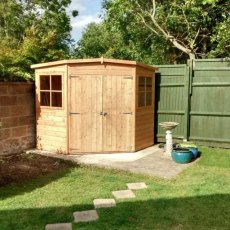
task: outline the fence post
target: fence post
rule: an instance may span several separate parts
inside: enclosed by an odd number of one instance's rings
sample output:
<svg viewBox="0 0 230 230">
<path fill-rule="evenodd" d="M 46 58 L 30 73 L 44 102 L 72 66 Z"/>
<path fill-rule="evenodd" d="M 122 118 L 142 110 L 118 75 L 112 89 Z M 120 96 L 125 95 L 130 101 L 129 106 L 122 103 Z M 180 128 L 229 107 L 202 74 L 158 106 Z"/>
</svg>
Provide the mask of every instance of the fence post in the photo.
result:
<svg viewBox="0 0 230 230">
<path fill-rule="evenodd" d="M 184 90 L 185 94 L 185 98 L 184 103 L 185 107 L 184 125 L 185 123 L 184 132 L 184 141 L 188 141 L 189 137 L 189 131 L 190 113 L 190 98 L 191 84 L 192 70 L 193 60 L 188 60 L 185 69 L 185 88 Z"/>
</svg>

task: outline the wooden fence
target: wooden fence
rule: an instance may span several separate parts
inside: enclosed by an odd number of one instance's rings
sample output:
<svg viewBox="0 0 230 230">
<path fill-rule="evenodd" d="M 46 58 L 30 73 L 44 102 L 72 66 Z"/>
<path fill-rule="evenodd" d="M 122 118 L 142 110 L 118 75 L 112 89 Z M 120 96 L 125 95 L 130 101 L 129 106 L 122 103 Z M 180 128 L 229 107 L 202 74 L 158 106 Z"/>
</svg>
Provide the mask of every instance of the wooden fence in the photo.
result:
<svg viewBox="0 0 230 230">
<path fill-rule="evenodd" d="M 179 126 L 173 132 L 174 138 L 180 140 L 184 139 L 211 146 L 222 147 L 230 147 L 230 61 L 225 59 L 203 59 L 197 60 L 189 61 L 187 65 L 165 65 L 159 66 L 159 72 L 157 73 L 156 86 L 156 118 L 155 123 L 156 131 L 155 136 L 157 141 L 161 142 L 165 140 L 164 136 L 165 132 L 160 128 L 158 124 L 163 121 L 175 121 L 179 123 Z"/>
</svg>

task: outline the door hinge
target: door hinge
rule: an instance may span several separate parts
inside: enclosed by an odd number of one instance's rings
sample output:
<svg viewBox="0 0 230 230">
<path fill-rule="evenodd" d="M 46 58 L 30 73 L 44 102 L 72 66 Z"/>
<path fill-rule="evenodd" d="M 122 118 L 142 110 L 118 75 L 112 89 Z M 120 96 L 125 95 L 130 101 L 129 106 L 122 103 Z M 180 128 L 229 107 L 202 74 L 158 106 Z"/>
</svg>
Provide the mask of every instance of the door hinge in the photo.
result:
<svg viewBox="0 0 230 230">
<path fill-rule="evenodd" d="M 123 77 L 123 79 L 131 79 L 132 81 L 133 77 Z"/>
<path fill-rule="evenodd" d="M 81 77 L 76 75 L 69 75 L 70 78 L 77 78 L 81 79 Z"/>
<path fill-rule="evenodd" d="M 81 113 L 72 112 L 69 112 L 69 115 L 77 115 Z"/>
</svg>

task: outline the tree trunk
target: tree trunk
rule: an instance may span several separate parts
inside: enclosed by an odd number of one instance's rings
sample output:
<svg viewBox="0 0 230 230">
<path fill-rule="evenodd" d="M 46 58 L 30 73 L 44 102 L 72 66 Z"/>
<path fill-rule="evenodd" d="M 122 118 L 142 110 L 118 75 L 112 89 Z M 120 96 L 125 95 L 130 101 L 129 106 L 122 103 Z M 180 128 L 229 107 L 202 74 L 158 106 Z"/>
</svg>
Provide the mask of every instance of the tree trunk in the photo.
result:
<svg viewBox="0 0 230 230">
<path fill-rule="evenodd" d="M 172 38 L 167 35 L 166 38 L 167 39 L 171 42 L 172 42 L 173 45 L 180 50 L 185 53 L 188 54 L 190 60 L 191 59 L 195 59 L 195 54 L 189 49 L 179 43 L 176 39 Z"/>
<path fill-rule="evenodd" d="M 190 60 L 195 59 L 195 55 L 196 54 L 192 53 L 187 54 L 189 55 L 189 58 Z"/>
</svg>

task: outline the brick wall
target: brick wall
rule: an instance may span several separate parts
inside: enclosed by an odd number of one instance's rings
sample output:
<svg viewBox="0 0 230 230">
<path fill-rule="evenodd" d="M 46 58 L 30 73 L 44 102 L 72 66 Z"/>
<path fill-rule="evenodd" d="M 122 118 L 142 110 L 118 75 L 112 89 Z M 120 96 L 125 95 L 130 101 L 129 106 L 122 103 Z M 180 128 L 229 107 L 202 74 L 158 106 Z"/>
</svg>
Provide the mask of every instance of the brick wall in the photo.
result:
<svg viewBox="0 0 230 230">
<path fill-rule="evenodd" d="M 0 155 L 19 153 L 23 150 L 35 147 L 35 112 L 34 89 L 34 83 L 6 83 L 0 82 Z"/>
</svg>

